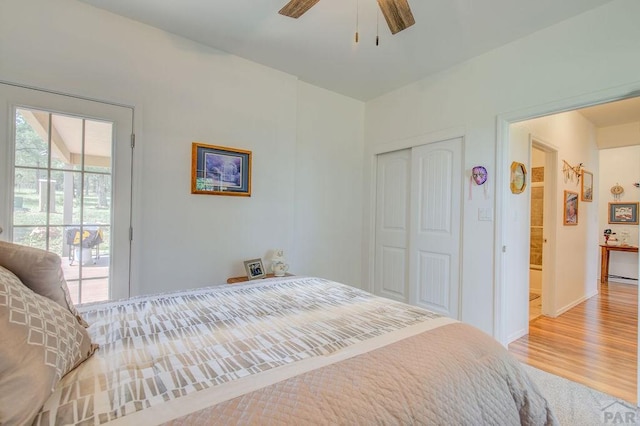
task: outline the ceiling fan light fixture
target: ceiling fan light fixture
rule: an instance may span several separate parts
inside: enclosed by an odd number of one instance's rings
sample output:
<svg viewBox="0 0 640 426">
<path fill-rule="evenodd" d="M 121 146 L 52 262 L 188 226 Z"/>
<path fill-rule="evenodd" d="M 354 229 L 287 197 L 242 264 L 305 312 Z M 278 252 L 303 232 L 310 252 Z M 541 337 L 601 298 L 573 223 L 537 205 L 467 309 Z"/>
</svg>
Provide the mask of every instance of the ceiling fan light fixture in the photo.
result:
<svg viewBox="0 0 640 426">
<path fill-rule="evenodd" d="M 377 11 L 376 34 L 376 45 L 379 46 L 379 13 L 382 12 L 392 34 L 395 34 L 415 24 L 415 20 L 409 5 L 408 0 L 377 0 L 379 7 Z M 318 0 L 290 0 L 278 13 L 285 16 L 297 19 L 320 1 Z M 356 0 L 356 20 L 355 43 L 359 42 L 358 20 L 359 16 L 358 0 Z"/>
</svg>

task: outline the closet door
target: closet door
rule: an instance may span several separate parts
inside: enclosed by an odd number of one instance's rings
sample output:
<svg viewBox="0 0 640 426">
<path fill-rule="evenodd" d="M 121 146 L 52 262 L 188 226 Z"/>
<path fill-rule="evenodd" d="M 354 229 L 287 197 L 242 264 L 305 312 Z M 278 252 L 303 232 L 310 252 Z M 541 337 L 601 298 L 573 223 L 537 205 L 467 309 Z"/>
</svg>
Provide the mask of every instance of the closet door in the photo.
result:
<svg viewBox="0 0 640 426">
<path fill-rule="evenodd" d="M 462 181 L 462 138 L 423 145 L 412 149 L 411 179 L 410 262 L 409 278 L 411 293 L 409 302 L 456 319 L 459 315 L 460 259 L 461 235 Z"/>
<path fill-rule="evenodd" d="M 407 264 L 408 260 L 409 208 L 411 149 L 377 155 L 376 218 L 375 265 L 374 292 L 378 295 L 409 303 Z"/>
</svg>

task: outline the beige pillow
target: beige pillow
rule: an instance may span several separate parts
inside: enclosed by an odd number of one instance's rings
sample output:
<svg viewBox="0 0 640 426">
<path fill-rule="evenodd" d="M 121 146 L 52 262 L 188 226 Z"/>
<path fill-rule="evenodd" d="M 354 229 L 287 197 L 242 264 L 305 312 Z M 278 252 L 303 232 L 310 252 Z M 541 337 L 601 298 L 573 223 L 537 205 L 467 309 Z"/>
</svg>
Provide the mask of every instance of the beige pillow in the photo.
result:
<svg viewBox="0 0 640 426">
<path fill-rule="evenodd" d="M 0 265 L 0 424 L 31 424 L 38 413 L 62 377 L 94 353 L 97 346 L 93 345 L 85 328 L 80 325 L 69 311 L 53 301 L 34 292 L 22 284 L 16 275 Z"/>
<path fill-rule="evenodd" d="M 69 310 L 84 327 L 89 327 L 76 310 L 70 296 L 67 284 L 65 280 L 61 265 L 61 259 L 57 254 L 31 247 L 0 241 L 0 265 L 11 271 L 28 287 L 35 292 L 52 300 Z"/>
</svg>

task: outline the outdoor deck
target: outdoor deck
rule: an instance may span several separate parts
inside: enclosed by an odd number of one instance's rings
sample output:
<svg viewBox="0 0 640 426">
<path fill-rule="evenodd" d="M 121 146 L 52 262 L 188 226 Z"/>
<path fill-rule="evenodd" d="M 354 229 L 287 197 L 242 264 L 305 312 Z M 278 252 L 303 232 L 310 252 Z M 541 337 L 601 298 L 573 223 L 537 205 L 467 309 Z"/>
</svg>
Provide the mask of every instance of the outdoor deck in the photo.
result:
<svg viewBox="0 0 640 426">
<path fill-rule="evenodd" d="M 109 271 L 109 255 L 101 255 L 94 265 L 92 262 L 82 266 L 82 290 L 80 295 L 79 283 L 80 271 L 79 262 L 77 258 L 70 266 L 69 257 L 62 257 L 62 266 L 65 278 L 68 285 L 72 300 L 75 304 L 101 301 L 109 299 L 109 291 L 108 287 L 109 283 L 108 277 Z"/>
</svg>

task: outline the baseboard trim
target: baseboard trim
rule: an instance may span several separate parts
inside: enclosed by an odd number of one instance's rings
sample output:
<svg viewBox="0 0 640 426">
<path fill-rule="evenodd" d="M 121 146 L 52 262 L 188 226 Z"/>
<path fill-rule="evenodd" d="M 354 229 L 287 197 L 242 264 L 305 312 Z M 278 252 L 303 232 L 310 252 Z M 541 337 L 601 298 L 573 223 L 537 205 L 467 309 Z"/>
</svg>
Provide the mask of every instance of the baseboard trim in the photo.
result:
<svg viewBox="0 0 640 426">
<path fill-rule="evenodd" d="M 511 343 L 528 334 L 529 333 L 528 329 L 528 325 L 527 323 L 527 327 L 523 329 L 517 331 L 511 334 L 507 337 L 507 345 L 504 346 L 507 346 Z"/>
<path fill-rule="evenodd" d="M 580 298 L 575 301 L 568 304 L 556 311 L 555 317 L 559 316 L 576 306 L 581 303 L 594 296 L 598 294 L 598 290 L 596 289 L 590 293 Z"/>
</svg>

